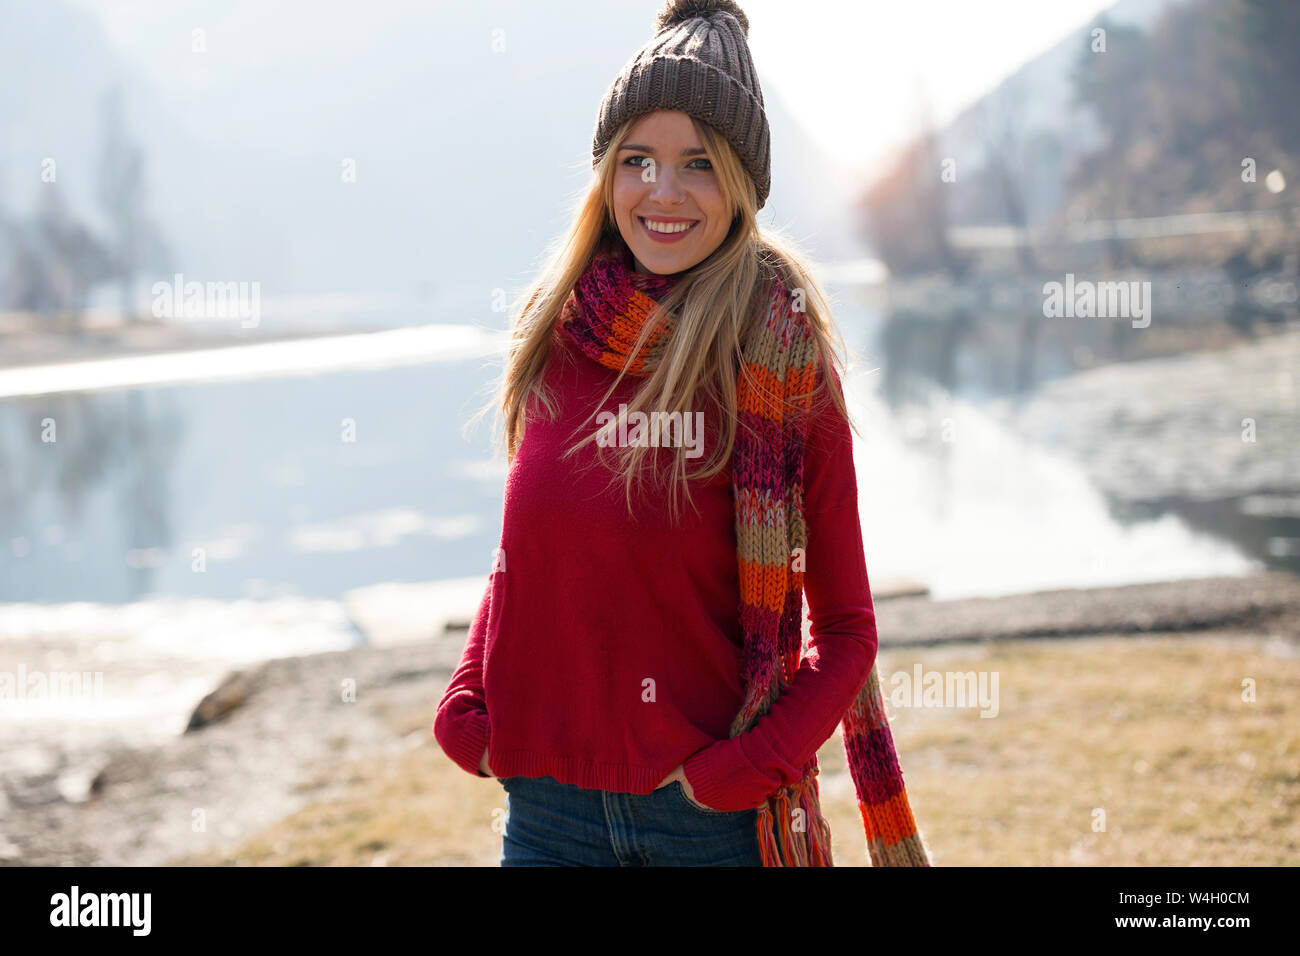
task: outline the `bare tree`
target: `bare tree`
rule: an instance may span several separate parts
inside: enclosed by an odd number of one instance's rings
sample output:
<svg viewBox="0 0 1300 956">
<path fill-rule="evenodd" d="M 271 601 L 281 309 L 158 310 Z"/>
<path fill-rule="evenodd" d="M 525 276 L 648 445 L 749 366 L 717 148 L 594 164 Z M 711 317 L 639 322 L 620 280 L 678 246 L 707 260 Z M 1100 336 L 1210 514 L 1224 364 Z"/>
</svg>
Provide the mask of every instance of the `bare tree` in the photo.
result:
<svg viewBox="0 0 1300 956">
<path fill-rule="evenodd" d="M 92 287 L 113 277 L 114 266 L 108 250 L 102 242 L 71 214 L 60 188 L 52 183 L 43 187 L 35 221 L 29 235 L 29 244 L 36 266 L 42 270 L 44 293 L 47 299 L 41 311 L 55 311 L 65 316 L 74 328 L 79 329 L 84 315 L 89 291 Z"/>
<path fill-rule="evenodd" d="M 133 288 L 135 276 L 139 266 L 144 200 L 144 157 L 139 145 L 131 138 L 126 128 L 121 86 L 114 86 L 107 91 L 102 100 L 102 118 L 103 128 L 99 170 L 98 197 L 109 223 L 111 252 L 114 264 L 114 274 L 120 284 L 121 308 L 128 321 L 135 321 Z"/>
<path fill-rule="evenodd" d="M 1022 272 L 1029 275 L 1037 269 L 1036 257 L 1027 239 L 1028 216 L 1027 187 L 1027 142 L 1030 132 L 1026 126 L 1023 86 L 1012 81 L 997 95 L 984 98 L 981 104 L 980 138 L 985 150 L 985 171 L 995 188 L 1005 222 L 1017 229 L 1020 238 L 1016 246 L 1017 259 Z"/>
</svg>

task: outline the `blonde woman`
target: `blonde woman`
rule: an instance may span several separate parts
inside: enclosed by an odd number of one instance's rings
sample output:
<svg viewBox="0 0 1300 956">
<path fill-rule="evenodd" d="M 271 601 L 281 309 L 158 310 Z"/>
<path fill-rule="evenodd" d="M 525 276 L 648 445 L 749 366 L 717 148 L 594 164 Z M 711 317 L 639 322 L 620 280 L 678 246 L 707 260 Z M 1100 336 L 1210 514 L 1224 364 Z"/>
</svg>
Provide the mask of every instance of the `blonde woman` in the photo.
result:
<svg viewBox="0 0 1300 956">
<path fill-rule="evenodd" d="M 874 865 L 929 865 L 907 799 L 878 689 L 875 618 L 863 553 L 850 428 L 830 339 L 835 334 L 826 300 L 797 250 L 755 223 L 770 188 L 769 130 L 747 42 L 748 19 L 731 0 L 672 0 L 658 13 L 655 36 L 630 60 L 601 103 L 593 147 L 594 181 L 567 235 L 518 308 L 498 401 L 509 463 L 500 548 L 462 656 L 438 708 L 432 731 L 448 756 L 469 773 L 500 778 L 508 807 L 500 863 L 505 866 L 832 865 L 829 829 L 819 807 L 816 752 L 840 723 Z M 804 593 L 812 621 L 806 646 L 802 634 Z"/>
</svg>

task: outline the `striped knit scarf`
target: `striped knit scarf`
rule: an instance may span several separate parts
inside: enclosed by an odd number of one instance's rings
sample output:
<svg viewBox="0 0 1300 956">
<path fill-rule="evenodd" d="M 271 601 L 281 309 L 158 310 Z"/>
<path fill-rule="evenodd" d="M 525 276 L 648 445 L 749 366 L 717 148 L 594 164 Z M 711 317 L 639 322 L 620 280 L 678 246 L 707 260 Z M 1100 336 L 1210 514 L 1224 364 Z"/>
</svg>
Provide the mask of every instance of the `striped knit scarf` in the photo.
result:
<svg viewBox="0 0 1300 956">
<path fill-rule="evenodd" d="M 739 569 L 745 699 L 729 731 L 733 737 L 751 728 L 792 680 L 802 658 L 803 564 L 790 558 L 807 553 L 806 528 L 803 517 L 803 453 L 815 376 L 816 344 L 805 316 L 778 278 L 773 289 L 764 327 L 744 349 L 738 387 L 739 426 L 732 459 Z M 674 317 L 663 317 L 639 354 L 631 351 L 653 308 L 674 286 L 677 277 L 635 272 L 626 246 L 617 251 L 599 251 L 575 285 L 561 316 L 561 327 L 580 350 L 604 366 L 638 377 L 652 375 L 674 326 Z M 841 720 L 844 743 L 873 866 L 930 866 L 912 814 L 880 691 L 877 667 L 874 663 L 867 680 Z M 803 767 L 800 780 L 771 794 L 758 811 L 757 829 L 764 866 L 832 866 L 830 829 L 820 810 L 815 752 Z"/>
</svg>

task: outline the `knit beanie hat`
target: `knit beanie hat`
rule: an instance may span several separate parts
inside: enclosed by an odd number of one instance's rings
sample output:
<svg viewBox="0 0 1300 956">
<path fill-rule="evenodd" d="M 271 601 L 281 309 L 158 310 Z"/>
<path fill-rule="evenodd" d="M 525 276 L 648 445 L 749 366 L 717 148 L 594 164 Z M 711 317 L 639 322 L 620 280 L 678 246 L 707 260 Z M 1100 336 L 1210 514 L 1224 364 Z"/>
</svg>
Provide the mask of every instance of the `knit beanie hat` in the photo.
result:
<svg viewBox="0 0 1300 956">
<path fill-rule="evenodd" d="M 630 118 L 659 109 L 682 111 L 718 129 L 736 151 L 756 185 L 758 209 L 764 206 L 770 190 L 770 135 L 762 94 L 747 42 L 748 18 L 734 0 L 668 0 L 657 14 L 655 35 L 628 61 L 607 92 L 600 106 L 593 142 L 593 167 L 599 164 L 619 126 Z"/>
</svg>

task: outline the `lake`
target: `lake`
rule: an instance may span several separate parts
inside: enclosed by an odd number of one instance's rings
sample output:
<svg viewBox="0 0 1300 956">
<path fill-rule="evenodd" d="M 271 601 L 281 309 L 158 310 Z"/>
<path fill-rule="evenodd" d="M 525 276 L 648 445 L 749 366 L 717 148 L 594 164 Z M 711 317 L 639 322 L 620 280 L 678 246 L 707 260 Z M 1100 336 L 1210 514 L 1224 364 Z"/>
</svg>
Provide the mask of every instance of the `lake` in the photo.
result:
<svg viewBox="0 0 1300 956">
<path fill-rule="evenodd" d="M 266 599 L 291 595 L 335 599 L 350 588 L 387 581 L 421 581 L 488 572 L 499 536 L 504 467 L 490 446 L 491 417 L 463 436 L 463 424 L 489 397 L 499 340 L 466 341 L 463 326 L 425 326 L 404 330 L 410 338 L 377 349 L 371 337 L 340 336 L 303 343 L 229 347 L 216 364 L 176 356 L 99 372 L 97 388 L 0 398 L 0 602 L 126 602 L 152 595 Z M 941 598 L 1244 572 L 1260 564 L 1228 541 L 1195 532 L 1169 513 L 1137 524 L 1116 521 L 1076 464 L 1025 444 L 980 411 L 983 394 L 967 399 L 935 387 L 904 402 L 882 398 L 878 320 L 868 309 L 839 305 L 837 315 L 850 345 L 867 359 L 846 381 L 864 439 L 857 447 L 865 552 L 872 579 L 915 579 Z M 961 430 L 963 442 L 936 441 L 939 423 Z M 0 394 L 17 391 L 15 370 L 0 373 Z M 94 379 L 79 369 L 67 388 Z"/>
</svg>

